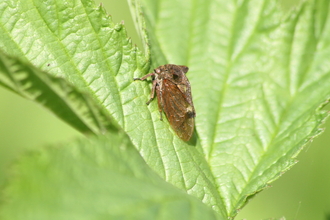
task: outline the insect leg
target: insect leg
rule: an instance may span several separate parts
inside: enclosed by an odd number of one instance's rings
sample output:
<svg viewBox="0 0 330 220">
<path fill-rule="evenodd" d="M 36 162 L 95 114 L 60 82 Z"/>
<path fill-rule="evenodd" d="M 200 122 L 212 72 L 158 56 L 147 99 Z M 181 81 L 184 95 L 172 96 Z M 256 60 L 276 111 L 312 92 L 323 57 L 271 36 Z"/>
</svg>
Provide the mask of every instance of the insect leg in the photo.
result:
<svg viewBox="0 0 330 220">
<path fill-rule="evenodd" d="M 161 94 L 161 92 L 157 90 L 158 104 L 158 108 L 160 115 L 160 120 L 163 121 L 162 115 L 163 109 L 162 103 L 163 101 Z"/>
<path fill-rule="evenodd" d="M 162 114 L 164 108 L 163 107 L 163 101 L 162 90 L 161 92 L 162 88 L 159 84 L 158 87 L 156 89 L 158 100 L 158 108 L 160 115 L 160 120 L 163 121 Z"/>
<path fill-rule="evenodd" d="M 159 110 L 160 116 L 160 120 L 163 121 L 162 112 L 162 110 Z"/>
<path fill-rule="evenodd" d="M 152 91 L 150 97 L 150 98 L 146 103 L 148 106 L 150 103 L 154 98 L 157 84 L 157 82 L 155 79 L 152 84 Z"/>
<path fill-rule="evenodd" d="M 141 78 L 134 78 L 134 80 L 141 80 L 142 81 L 146 79 L 151 76 L 154 76 L 156 74 L 154 73 L 150 73 L 146 75 Z"/>
</svg>

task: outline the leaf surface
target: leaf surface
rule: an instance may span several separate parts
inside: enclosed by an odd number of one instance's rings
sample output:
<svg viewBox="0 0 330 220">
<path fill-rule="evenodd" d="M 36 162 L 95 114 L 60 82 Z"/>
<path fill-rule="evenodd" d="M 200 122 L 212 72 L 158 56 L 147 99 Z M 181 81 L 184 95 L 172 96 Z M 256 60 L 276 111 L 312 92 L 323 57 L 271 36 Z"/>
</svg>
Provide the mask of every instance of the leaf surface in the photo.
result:
<svg viewBox="0 0 330 220">
<path fill-rule="evenodd" d="M 3 207 L 0 213 L 1 219 L 12 220 L 72 219 L 165 219 L 217 219 L 217 213 L 197 199 L 167 183 L 150 169 L 130 142 L 125 134 L 111 133 L 106 136 L 102 136 L 79 140 L 62 146 L 44 148 L 27 156 L 22 157 L 15 167 L 15 175 L 12 176 L 11 185 L 6 188 L 5 195 L 7 202 Z"/>
<path fill-rule="evenodd" d="M 276 1 L 252 0 L 248 1 L 194 0 L 175 1 L 167 0 L 154 1 L 150 0 L 142 0 L 142 6 L 146 19 L 147 28 L 153 47 L 151 57 L 159 66 L 159 55 L 164 55 L 160 62 L 189 66 L 188 77 L 191 83 L 194 103 L 196 110 L 196 129 L 201 144 L 202 154 L 215 181 L 217 192 L 222 199 L 227 215 L 233 217 L 250 196 L 261 190 L 296 163 L 295 158 L 302 148 L 307 143 L 320 132 L 319 128 L 328 114 L 319 109 L 329 97 L 330 69 L 328 58 L 330 54 L 329 45 L 329 2 L 320 0 L 308 1 L 286 14 L 281 9 Z"/>
<path fill-rule="evenodd" d="M 97 106 L 80 115 L 84 119 L 79 121 L 98 134 L 109 127 L 120 127 L 128 136 L 148 166 L 167 182 L 201 201 L 219 213 L 221 219 L 233 218 L 249 198 L 267 186 L 295 163 L 295 158 L 304 145 L 320 132 L 319 127 L 328 114 L 320 110 L 320 106 L 329 98 L 330 66 L 327 61 L 329 56 L 329 3 L 324 0 L 307 1 L 286 15 L 278 6 L 276 1 L 252 0 L 248 1 L 192 0 L 175 1 L 171 0 L 141 0 L 142 14 L 137 1 L 131 1 L 132 10 L 135 14 L 141 35 L 146 43 L 144 55 L 131 45 L 122 24 L 114 25 L 101 7 L 96 8 L 90 0 L 60 1 L 40 1 L 7 0 L 0 3 L 0 49 L 12 57 L 17 57 L 22 66 L 29 62 L 22 75 L 27 81 L 22 84 L 18 75 L 5 77 L 6 71 L 0 78 L 2 84 L 26 97 L 35 97 L 44 85 L 49 90 L 59 76 L 65 83 L 66 87 L 71 85 L 79 91 L 91 98 L 92 106 Z M 187 65 L 190 69 L 187 75 L 191 83 L 194 103 L 196 110 L 196 132 L 192 140 L 187 143 L 179 139 L 166 120 L 160 121 L 156 100 L 146 107 L 145 103 L 149 97 L 151 84 L 146 82 L 133 82 L 133 77 L 141 77 L 153 68 L 166 63 Z M 35 83 L 41 72 L 50 84 Z M 59 116 L 69 122 L 68 108 L 63 108 L 65 112 Z M 31 68 L 31 64 L 38 70 L 30 76 L 25 70 Z M 70 96 L 66 95 L 51 104 L 55 106 Z M 42 104 L 52 101 L 51 95 L 42 100 Z M 23 89 L 32 83 L 33 90 Z M 78 112 L 79 105 L 74 104 L 74 112 Z M 50 107 L 51 111 L 58 112 L 58 107 Z M 88 113 L 99 108 L 98 114 Z M 144 27 L 148 30 L 148 40 Z M 149 49 L 151 53 L 151 64 L 149 58 Z M 96 115 L 97 120 L 91 120 Z"/>
</svg>

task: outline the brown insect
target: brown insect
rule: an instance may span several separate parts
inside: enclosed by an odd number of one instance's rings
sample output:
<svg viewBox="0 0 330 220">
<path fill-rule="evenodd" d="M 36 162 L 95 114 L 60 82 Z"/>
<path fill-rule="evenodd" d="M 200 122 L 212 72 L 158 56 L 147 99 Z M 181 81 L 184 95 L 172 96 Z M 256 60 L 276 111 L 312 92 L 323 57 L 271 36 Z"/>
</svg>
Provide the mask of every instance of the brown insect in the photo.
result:
<svg viewBox="0 0 330 220">
<path fill-rule="evenodd" d="M 134 80 L 144 80 L 151 76 L 153 82 L 151 95 L 149 100 L 146 104 L 148 105 L 152 101 L 154 97 L 156 91 L 158 98 L 158 104 L 160 115 L 160 120 L 162 120 L 162 112 L 164 111 L 170 124 L 173 129 L 181 139 L 185 141 L 189 141 L 193 134 L 194 128 L 194 118 L 196 115 L 192 100 L 190 84 L 185 74 L 188 72 L 188 67 L 184 66 L 177 65 L 171 64 L 166 64 L 154 69 L 154 72 L 146 75 L 141 78 L 134 78 Z"/>
</svg>

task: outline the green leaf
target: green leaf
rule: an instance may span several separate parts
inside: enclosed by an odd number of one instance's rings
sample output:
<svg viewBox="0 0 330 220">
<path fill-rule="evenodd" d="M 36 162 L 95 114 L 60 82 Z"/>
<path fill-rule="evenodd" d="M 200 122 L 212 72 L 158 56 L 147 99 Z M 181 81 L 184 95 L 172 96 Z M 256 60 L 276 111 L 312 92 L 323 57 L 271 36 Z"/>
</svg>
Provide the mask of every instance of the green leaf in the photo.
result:
<svg viewBox="0 0 330 220">
<path fill-rule="evenodd" d="M 58 116 L 66 120 L 70 124 L 78 130 L 84 133 L 94 133 L 105 132 L 109 130 L 117 130 L 119 126 L 111 124 L 111 119 L 101 106 L 97 104 L 93 98 L 89 95 L 80 91 L 63 79 L 54 77 L 44 72 L 37 68 L 12 57 L 10 57 L 0 52 L 0 84 L 18 94 L 42 104 L 53 112 Z"/>
<path fill-rule="evenodd" d="M 7 0 L 0 3 L 0 39 L 0 48 L 7 54 L 29 62 L 44 71 L 54 76 L 63 78 L 82 91 L 91 95 L 97 103 L 103 107 L 110 117 L 114 118 L 114 123 L 126 128 L 124 116 L 128 114 L 126 108 L 127 102 L 131 102 L 137 96 L 132 91 L 133 73 L 149 69 L 146 59 L 137 49 L 131 45 L 131 40 L 127 38 L 125 29 L 122 24 L 114 25 L 109 17 L 101 6 L 96 8 L 91 0 L 57 1 L 41 1 Z"/>
<path fill-rule="evenodd" d="M 158 59 L 159 54 L 164 54 L 163 62 L 190 66 L 187 74 L 192 86 L 193 98 L 197 114 L 196 121 L 196 129 L 201 145 L 202 155 L 198 158 L 204 158 L 208 165 L 208 169 L 216 183 L 216 190 L 224 205 L 221 209 L 225 209 L 228 216 L 233 217 L 250 196 L 261 190 L 296 163 L 295 158 L 305 144 L 320 132 L 319 127 L 328 114 L 320 110 L 319 106 L 330 97 L 330 66 L 328 60 L 330 53 L 329 46 L 330 24 L 328 15 L 330 2 L 322 0 L 308 1 L 286 15 L 275 1 L 252 0 L 248 1 L 196 0 L 175 1 L 171 0 L 142 0 L 142 7 L 146 16 L 148 33 L 150 37 L 150 46 L 155 47 L 151 52 L 151 58 L 156 61 L 155 66 L 162 64 Z M 196 195 L 192 190 L 187 192 Z"/>
<path fill-rule="evenodd" d="M 127 38 L 123 24 L 114 25 L 101 7 L 95 9 L 90 0 L 49 2 L 46 4 L 42 1 L 7 0 L 0 3 L 1 27 L 0 38 L 5 40 L 0 42 L 0 47 L 4 52 L 28 61 L 37 67 L 54 76 L 63 78 L 80 90 L 94 97 L 95 103 L 101 105 L 112 120 L 111 124 L 117 124 L 126 132 L 149 166 L 168 182 L 180 188 L 201 199 L 204 203 L 209 204 L 225 217 L 215 183 L 198 143 L 186 143 L 179 139 L 171 129 L 167 121 L 163 122 L 159 120 L 159 113 L 156 102 L 152 102 L 148 107 L 145 103 L 150 93 L 150 86 L 144 82 L 134 82 L 132 77 L 143 76 L 149 68 L 148 57 L 146 58 L 135 48 Z"/>
<path fill-rule="evenodd" d="M 171 129 L 167 121 L 160 122 L 156 100 L 146 107 L 151 85 L 146 82 L 133 82 L 133 78 L 145 75 L 150 66 L 148 45 L 146 58 L 127 39 L 123 24 L 114 25 L 101 7 L 95 9 L 90 0 L 58 1 L 40 1 L 6 0 L 0 3 L 0 47 L 5 53 L 19 58 L 56 77 L 61 77 L 80 91 L 93 97 L 93 106 L 101 106 L 109 125 L 118 125 L 125 131 L 148 166 L 172 186 L 186 192 L 192 197 L 198 198 L 218 213 L 221 219 L 233 218 L 248 199 L 267 186 L 295 163 L 295 158 L 304 145 L 320 132 L 319 127 L 328 114 L 320 110 L 320 105 L 330 98 L 330 66 L 327 61 L 329 55 L 329 2 L 325 0 L 312 0 L 304 3 L 285 16 L 276 1 L 252 0 L 248 1 L 194 0 L 175 1 L 171 0 L 141 0 L 141 4 L 149 39 L 145 38 L 144 21 L 137 1 L 131 0 L 132 11 L 136 14 L 142 38 L 150 45 L 152 68 L 165 63 L 188 65 L 190 70 L 187 74 L 192 86 L 193 98 L 197 113 L 195 138 L 188 144 L 179 139 Z M 84 114 L 86 127 L 102 128 L 108 126 L 90 126 L 90 114 Z M 14 91 L 23 91 L 21 95 L 28 96 L 32 94 L 19 87 Z M 92 179 L 97 172 L 90 172 Z M 104 120 L 95 120 L 105 124 Z M 32 83 L 32 78 L 25 85 Z M 61 116 L 65 121 L 69 118 Z"/>
<path fill-rule="evenodd" d="M 9 201 L 4 206 L 1 213 L 1 219 L 20 220 L 31 220 L 88 219 L 217 219 L 217 213 L 197 199 L 167 183 L 149 168 L 129 140 L 125 134 L 112 133 L 107 136 L 80 140 L 60 147 L 48 147 L 21 158 L 19 163 L 15 165 L 15 174 L 12 178 L 11 184 L 6 190 L 5 198 Z"/>
</svg>

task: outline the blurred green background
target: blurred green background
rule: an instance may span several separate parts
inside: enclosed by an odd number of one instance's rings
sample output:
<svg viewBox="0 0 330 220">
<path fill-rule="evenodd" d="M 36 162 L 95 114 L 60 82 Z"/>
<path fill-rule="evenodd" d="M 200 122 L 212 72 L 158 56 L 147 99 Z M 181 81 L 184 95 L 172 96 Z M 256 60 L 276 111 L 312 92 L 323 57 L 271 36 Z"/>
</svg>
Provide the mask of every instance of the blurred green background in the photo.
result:
<svg viewBox="0 0 330 220">
<path fill-rule="evenodd" d="M 330 129 L 326 129 L 324 133 L 307 146 L 305 148 L 298 157 L 299 163 L 272 184 L 272 187 L 263 191 L 254 197 L 242 210 L 239 214 L 236 219 L 258 220 L 273 217 L 280 217 L 285 216 L 287 220 L 330 220 L 330 173 L 330 150 L 329 146 L 330 140 Z M 82 135 L 60 120 L 50 112 L 37 104 L 26 100 L 0 87 L 0 184 L 5 184 L 5 179 L 6 171 L 17 158 L 27 149 L 31 150 L 42 146 L 69 141 Z M 96 1 L 97 5 L 101 2 L 107 10 L 108 14 L 112 15 L 113 21 L 117 23 L 124 20 L 129 35 L 135 44 L 141 45 L 137 36 L 132 19 L 129 12 L 128 6 L 125 0 L 106 0 L 102 1 Z M 283 1 L 285 7 L 289 7 L 293 1 Z M 330 128 L 330 120 L 324 127 Z"/>
</svg>

